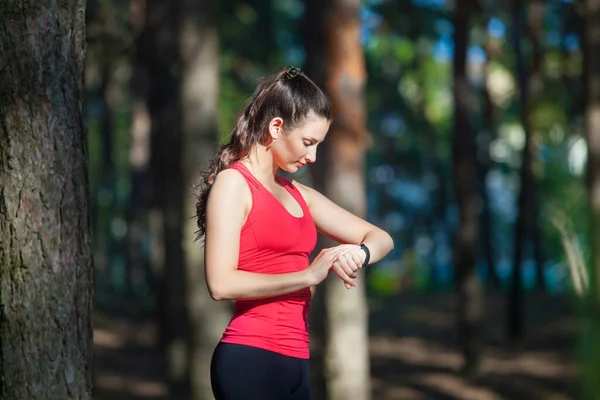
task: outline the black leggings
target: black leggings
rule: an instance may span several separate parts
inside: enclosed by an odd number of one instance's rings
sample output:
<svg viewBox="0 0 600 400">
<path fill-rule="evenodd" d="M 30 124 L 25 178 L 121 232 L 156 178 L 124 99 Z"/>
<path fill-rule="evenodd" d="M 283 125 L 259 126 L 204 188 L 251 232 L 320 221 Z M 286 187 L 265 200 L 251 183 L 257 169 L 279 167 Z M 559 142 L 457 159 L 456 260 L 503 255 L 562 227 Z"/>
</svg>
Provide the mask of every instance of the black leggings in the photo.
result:
<svg viewBox="0 0 600 400">
<path fill-rule="evenodd" d="M 211 383 L 215 400 L 310 400 L 310 382 L 308 360 L 285 356 L 268 350 L 242 345 L 219 342 L 214 352 L 211 364 Z"/>
</svg>

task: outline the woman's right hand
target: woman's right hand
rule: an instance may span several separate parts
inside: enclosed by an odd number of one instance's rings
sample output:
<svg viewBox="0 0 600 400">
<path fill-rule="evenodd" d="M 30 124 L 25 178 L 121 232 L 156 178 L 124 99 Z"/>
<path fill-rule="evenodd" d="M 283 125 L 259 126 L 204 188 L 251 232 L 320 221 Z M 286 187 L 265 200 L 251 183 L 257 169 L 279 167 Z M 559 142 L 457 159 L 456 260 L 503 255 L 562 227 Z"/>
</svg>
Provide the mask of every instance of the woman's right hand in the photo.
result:
<svg viewBox="0 0 600 400">
<path fill-rule="evenodd" d="M 348 252 L 353 250 L 356 246 L 354 245 L 341 245 L 324 249 L 320 251 L 311 264 L 308 269 L 310 286 L 314 286 L 317 285 L 327 278 L 333 267 L 334 262 L 338 259 L 338 256 L 343 255 Z M 356 276 L 349 275 L 345 270 L 338 268 L 335 271 L 347 287 L 352 287 L 356 286 Z"/>
</svg>

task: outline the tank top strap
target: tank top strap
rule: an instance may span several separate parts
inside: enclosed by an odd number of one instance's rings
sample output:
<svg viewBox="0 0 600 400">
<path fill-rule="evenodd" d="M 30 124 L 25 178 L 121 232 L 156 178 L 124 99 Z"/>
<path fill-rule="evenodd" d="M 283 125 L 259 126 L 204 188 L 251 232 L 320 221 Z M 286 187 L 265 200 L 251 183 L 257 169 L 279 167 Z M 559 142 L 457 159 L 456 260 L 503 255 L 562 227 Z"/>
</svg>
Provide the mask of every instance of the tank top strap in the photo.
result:
<svg viewBox="0 0 600 400">
<path fill-rule="evenodd" d="M 289 180 L 283 177 L 278 175 L 277 177 L 284 186 L 289 193 L 293 196 L 303 209 L 305 216 L 309 211 L 308 206 L 304 198 L 300 192 L 294 184 Z"/>
<path fill-rule="evenodd" d="M 242 162 L 239 161 L 228 167 L 236 170 L 241 173 L 247 182 L 252 192 L 253 192 L 262 187 L 261 183 L 259 182 Z"/>
</svg>

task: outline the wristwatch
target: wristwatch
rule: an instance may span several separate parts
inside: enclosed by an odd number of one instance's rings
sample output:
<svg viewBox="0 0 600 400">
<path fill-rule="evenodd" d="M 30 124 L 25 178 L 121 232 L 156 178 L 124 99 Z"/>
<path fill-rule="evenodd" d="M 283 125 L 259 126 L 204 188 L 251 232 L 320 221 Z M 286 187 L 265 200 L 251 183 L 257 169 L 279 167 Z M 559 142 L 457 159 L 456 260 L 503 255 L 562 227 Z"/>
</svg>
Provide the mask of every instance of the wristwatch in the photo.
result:
<svg viewBox="0 0 600 400">
<path fill-rule="evenodd" d="M 362 266 L 363 267 L 367 266 L 369 264 L 370 256 L 370 252 L 367 246 L 361 243 L 360 246 L 361 249 L 365 251 L 366 256 Z"/>
</svg>

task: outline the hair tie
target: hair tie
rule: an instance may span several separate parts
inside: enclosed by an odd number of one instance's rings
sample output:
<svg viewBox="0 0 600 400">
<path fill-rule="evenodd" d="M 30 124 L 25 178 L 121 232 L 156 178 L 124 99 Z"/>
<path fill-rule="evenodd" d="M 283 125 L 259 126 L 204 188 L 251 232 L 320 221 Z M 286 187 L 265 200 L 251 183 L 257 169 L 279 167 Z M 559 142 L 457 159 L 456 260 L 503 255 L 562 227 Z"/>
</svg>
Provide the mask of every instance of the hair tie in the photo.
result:
<svg viewBox="0 0 600 400">
<path fill-rule="evenodd" d="M 289 68 L 288 66 L 288 71 L 286 72 L 285 77 L 287 79 L 292 79 L 301 74 L 302 72 L 300 68 L 292 66 L 290 66 Z"/>
</svg>

